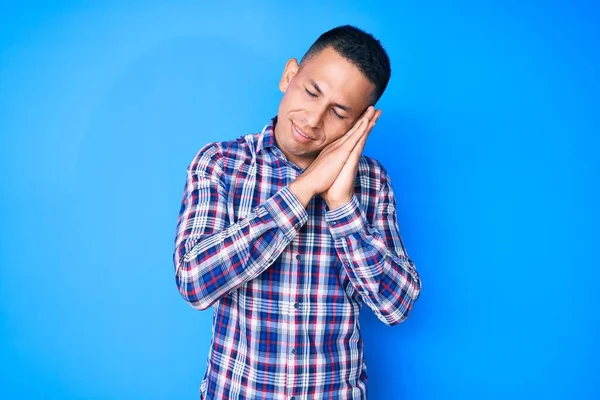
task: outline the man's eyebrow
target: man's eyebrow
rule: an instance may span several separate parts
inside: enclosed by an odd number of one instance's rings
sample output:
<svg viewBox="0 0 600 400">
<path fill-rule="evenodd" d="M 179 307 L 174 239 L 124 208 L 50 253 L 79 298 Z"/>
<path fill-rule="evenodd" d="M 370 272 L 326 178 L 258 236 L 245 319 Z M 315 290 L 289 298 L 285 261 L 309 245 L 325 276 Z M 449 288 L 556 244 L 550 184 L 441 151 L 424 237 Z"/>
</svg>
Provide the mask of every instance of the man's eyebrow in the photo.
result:
<svg viewBox="0 0 600 400">
<path fill-rule="evenodd" d="M 322 95 L 323 93 L 322 91 L 318 85 L 314 80 L 310 79 L 309 81 L 314 88 L 318 93 Z M 353 109 L 351 107 L 347 106 L 337 103 L 334 104 L 334 105 L 339 108 L 347 112 L 349 112 Z"/>
</svg>

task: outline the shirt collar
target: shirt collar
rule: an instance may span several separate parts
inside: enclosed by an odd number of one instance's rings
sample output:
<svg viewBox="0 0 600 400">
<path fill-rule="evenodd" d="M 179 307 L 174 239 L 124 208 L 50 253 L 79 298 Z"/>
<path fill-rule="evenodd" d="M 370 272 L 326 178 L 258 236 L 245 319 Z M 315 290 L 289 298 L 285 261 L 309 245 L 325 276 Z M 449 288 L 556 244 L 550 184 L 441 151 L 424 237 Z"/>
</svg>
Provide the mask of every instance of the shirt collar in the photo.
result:
<svg viewBox="0 0 600 400">
<path fill-rule="evenodd" d="M 274 134 L 274 130 L 277 122 L 277 115 L 270 120 L 270 121 L 263 129 L 259 138 L 257 145 L 257 153 L 261 151 L 262 149 L 272 147 L 276 147 L 276 143 Z"/>
<path fill-rule="evenodd" d="M 261 133 L 257 142 L 256 149 L 256 153 L 258 153 L 263 149 L 267 148 L 271 148 L 275 156 L 283 160 L 286 164 L 295 169 L 301 174 L 305 169 L 301 168 L 295 164 L 289 161 L 282 151 L 277 145 L 275 138 L 274 132 L 277 121 L 277 115 L 271 119 L 271 120 L 263 129 Z"/>
</svg>

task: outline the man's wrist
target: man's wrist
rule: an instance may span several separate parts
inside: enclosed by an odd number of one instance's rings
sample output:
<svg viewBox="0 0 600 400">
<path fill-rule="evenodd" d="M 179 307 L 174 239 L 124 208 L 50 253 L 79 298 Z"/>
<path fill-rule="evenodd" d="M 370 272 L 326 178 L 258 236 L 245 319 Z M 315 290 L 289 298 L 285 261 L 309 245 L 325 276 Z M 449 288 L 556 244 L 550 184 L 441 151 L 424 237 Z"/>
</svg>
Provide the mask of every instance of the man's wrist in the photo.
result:
<svg viewBox="0 0 600 400">
<path fill-rule="evenodd" d="M 332 211 L 348 203 L 353 198 L 351 197 L 347 197 L 349 198 L 345 200 L 327 201 L 326 199 L 327 206 L 330 211 Z"/>
<path fill-rule="evenodd" d="M 324 199 L 327 205 L 328 211 L 332 211 L 341 207 L 347 204 L 352 200 L 353 194 L 354 193 L 348 193 L 344 196 L 343 194 L 341 197 L 337 197 L 333 199 L 328 196 L 324 196 Z"/>
<path fill-rule="evenodd" d="M 357 197 L 353 196 L 349 202 L 334 210 L 328 210 L 324 215 L 325 220 L 330 228 L 330 232 L 335 240 L 359 232 L 367 230 L 367 223 L 366 218 L 360 207 L 360 205 Z"/>
<path fill-rule="evenodd" d="M 307 187 L 304 184 L 300 179 L 296 179 L 296 180 L 292 182 L 289 186 L 290 191 L 295 195 L 305 208 L 306 208 L 308 204 L 314 195 L 314 193 Z"/>
</svg>

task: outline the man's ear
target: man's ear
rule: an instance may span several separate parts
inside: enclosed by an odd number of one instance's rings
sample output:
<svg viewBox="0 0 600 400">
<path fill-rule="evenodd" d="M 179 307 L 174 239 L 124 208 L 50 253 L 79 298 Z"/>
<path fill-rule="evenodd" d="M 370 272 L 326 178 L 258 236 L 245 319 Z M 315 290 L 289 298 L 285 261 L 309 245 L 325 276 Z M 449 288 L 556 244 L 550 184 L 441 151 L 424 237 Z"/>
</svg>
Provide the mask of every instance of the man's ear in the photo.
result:
<svg viewBox="0 0 600 400">
<path fill-rule="evenodd" d="M 280 90 L 284 93 L 287 89 L 292 79 L 298 71 L 299 67 L 297 60 L 294 58 L 292 58 L 287 61 L 279 85 Z"/>
</svg>

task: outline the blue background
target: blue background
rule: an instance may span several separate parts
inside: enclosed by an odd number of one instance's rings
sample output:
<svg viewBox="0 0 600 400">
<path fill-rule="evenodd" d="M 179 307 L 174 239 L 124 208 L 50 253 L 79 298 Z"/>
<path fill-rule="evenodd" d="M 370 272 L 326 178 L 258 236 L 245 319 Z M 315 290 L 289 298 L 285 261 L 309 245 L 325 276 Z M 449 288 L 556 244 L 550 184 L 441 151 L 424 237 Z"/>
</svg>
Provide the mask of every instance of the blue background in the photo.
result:
<svg viewBox="0 0 600 400">
<path fill-rule="evenodd" d="M 288 57 L 300 58 L 320 33 L 340 24 L 352 23 L 378 36 L 390 54 L 394 73 L 379 106 L 385 111 L 367 143 L 366 154 L 382 160 L 391 174 L 399 205 L 398 217 L 404 242 L 423 279 L 423 293 L 408 321 L 394 328 L 384 326 L 366 307 L 361 317 L 369 375 L 370 399 L 600 399 L 598 286 L 600 103 L 600 7 L 592 1 L 499 1 L 359 2 L 333 5 L 302 2 L 223 3 L 213 7 L 201 2 L 15 2 L 0 5 L 0 166 L 3 174 L 0 202 L 0 399 L 196 399 L 206 363 L 212 311 L 199 312 L 186 305 L 175 288 L 172 260 L 173 242 L 187 164 L 203 144 L 259 131 L 278 110 L 278 80 Z"/>
</svg>

